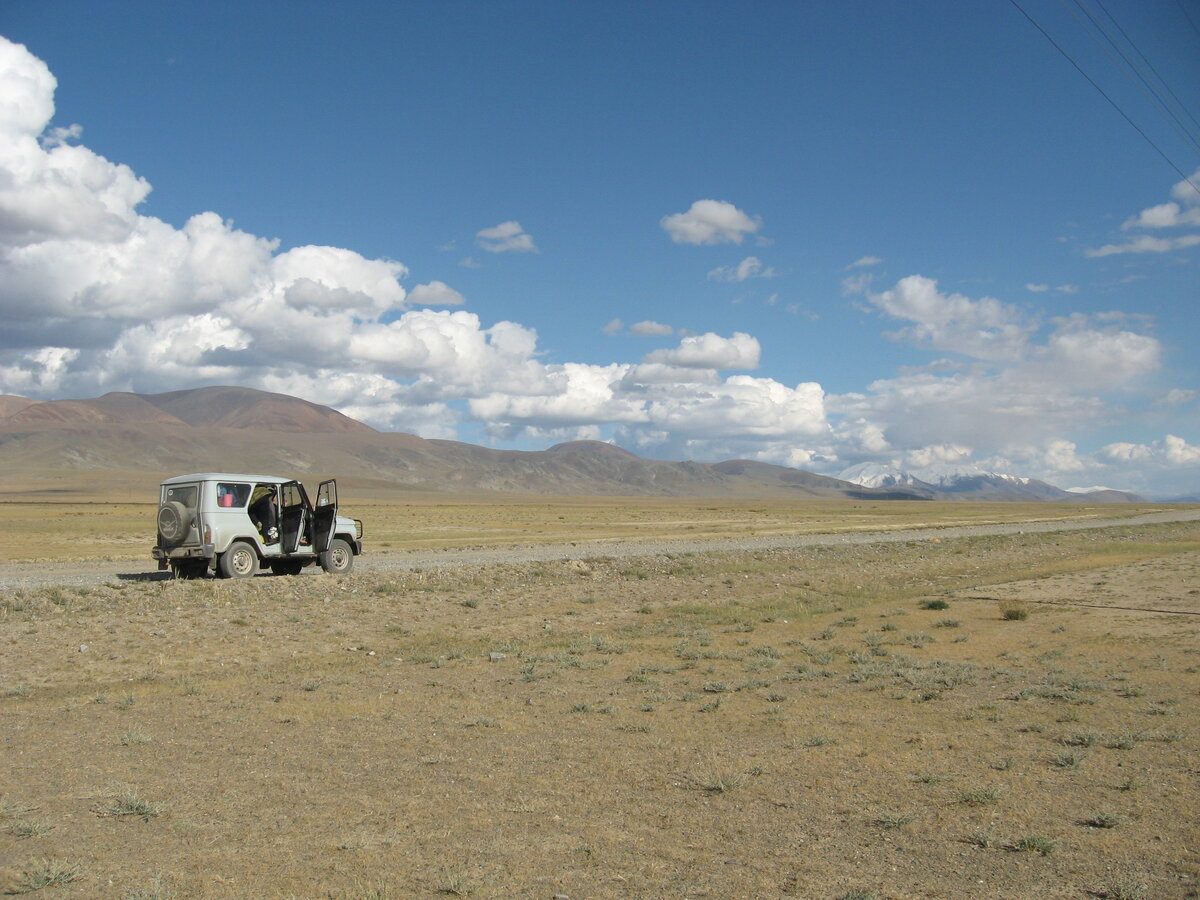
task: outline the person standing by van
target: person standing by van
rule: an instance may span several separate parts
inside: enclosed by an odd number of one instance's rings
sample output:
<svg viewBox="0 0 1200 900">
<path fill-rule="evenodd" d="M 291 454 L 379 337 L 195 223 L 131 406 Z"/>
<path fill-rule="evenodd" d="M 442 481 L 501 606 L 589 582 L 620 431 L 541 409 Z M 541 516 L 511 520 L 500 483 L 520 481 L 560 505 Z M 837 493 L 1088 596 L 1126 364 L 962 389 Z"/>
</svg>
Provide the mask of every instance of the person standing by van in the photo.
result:
<svg viewBox="0 0 1200 900">
<path fill-rule="evenodd" d="M 248 509 L 249 515 L 267 544 L 277 543 L 279 539 L 278 524 L 279 520 L 278 505 L 275 485 L 265 484 L 257 484 L 254 489 Z"/>
</svg>

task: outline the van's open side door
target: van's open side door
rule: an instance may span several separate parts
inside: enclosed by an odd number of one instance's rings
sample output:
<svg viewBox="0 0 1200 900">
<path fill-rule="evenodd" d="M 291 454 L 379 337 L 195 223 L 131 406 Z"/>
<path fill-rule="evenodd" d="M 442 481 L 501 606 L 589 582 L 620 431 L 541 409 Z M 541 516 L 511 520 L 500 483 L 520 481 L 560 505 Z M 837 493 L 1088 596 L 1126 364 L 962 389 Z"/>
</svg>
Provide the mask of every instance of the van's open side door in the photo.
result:
<svg viewBox="0 0 1200 900">
<path fill-rule="evenodd" d="M 312 543 L 314 552 L 320 553 L 328 550 L 333 539 L 337 512 L 337 499 L 336 480 L 331 479 L 320 483 L 316 497 L 316 504 L 313 510 L 313 522 Z"/>
<path fill-rule="evenodd" d="M 281 535 L 281 549 L 284 554 L 296 553 L 305 534 L 307 525 L 306 519 L 311 515 L 309 500 L 302 484 L 296 480 L 281 485 L 282 502 L 280 527 Z"/>
</svg>

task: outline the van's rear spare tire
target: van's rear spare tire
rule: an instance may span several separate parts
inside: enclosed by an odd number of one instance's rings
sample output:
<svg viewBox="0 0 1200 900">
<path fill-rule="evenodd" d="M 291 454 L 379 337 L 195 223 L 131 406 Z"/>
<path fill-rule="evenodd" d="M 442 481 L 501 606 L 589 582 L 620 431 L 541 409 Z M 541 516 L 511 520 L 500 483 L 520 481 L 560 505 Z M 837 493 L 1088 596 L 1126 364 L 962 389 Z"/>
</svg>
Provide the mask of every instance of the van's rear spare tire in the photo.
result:
<svg viewBox="0 0 1200 900">
<path fill-rule="evenodd" d="M 160 507 L 157 519 L 158 530 L 164 544 L 168 546 L 174 546 L 182 543 L 185 537 L 190 518 L 190 514 L 188 508 L 178 501 L 169 501 Z"/>
</svg>

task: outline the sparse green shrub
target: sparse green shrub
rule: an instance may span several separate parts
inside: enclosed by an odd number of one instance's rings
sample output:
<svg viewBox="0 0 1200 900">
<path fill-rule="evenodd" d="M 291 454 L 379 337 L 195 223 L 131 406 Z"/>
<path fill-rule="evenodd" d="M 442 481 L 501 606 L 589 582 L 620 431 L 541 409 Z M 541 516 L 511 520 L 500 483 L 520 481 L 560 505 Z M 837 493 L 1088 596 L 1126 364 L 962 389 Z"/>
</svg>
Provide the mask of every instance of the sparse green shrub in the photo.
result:
<svg viewBox="0 0 1200 900">
<path fill-rule="evenodd" d="M 1061 743 L 1067 746 L 1092 747 L 1097 741 L 1097 736 L 1089 732 L 1072 732 L 1072 733 L 1060 739 Z"/>
<path fill-rule="evenodd" d="M 54 826 L 45 821 L 33 820 L 21 820 L 10 824 L 5 829 L 6 833 L 18 838 L 26 838 L 44 835 L 53 830 Z"/>
<path fill-rule="evenodd" d="M 1011 846 L 1013 850 L 1019 852 L 1036 852 L 1043 856 L 1050 855 L 1055 849 L 1058 842 L 1052 839 L 1036 835 L 1028 835 L 1020 838 Z"/>
<path fill-rule="evenodd" d="M 1056 756 L 1052 759 L 1052 763 L 1056 768 L 1069 769 L 1077 769 L 1086 757 L 1082 754 L 1074 752 L 1070 752 Z"/>
<path fill-rule="evenodd" d="M 134 790 L 126 788 L 121 790 L 108 798 L 107 802 L 97 808 L 97 814 L 106 817 L 134 817 L 141 818 L 146 821 L 159 815 L 162 811 L 162 804 L 150 801 L 140 797 Z"/>
<path fill-rule="evenodd" d="M 692 774 L 690 779 L 694 785 L 702 790 L 713 793 L 725 793 L 735 790 L 744 783 L 745 775 L 727 766 L 711 762 L 708 766 Z"/>
<path fill-rule="evenodd" d="M 40 859 L 34 861 L 23 873 L 14 886 L 13 893 L 31 893 L 49 887 L 63 886 L 76 880 L 83 875 L 83 868 L 77 863 L 46 859 Z"/>
<path fill-rule="evenodd" d="M 1000 610 L 1002 619 L 1012 621 L 1022 621 L 1028 619 L 1029 611 L 1027 604 L 1021 601 L 1003 601 L 1000 606 Z"/>
<path fill-rule="evenodd" d="M 1081 824 L 1094 828 L 1109 829 L 1117 827 L 1126 823 L 1129 820 L 1121 814 L 1111 811 L 1102 811 L 1082 821 Z"/>
<path fill-rule="evenodd" d="M 969 806 L 976 807 L 996 804 L 999 799 L 999 793 L 997 789 L 992 787 L 982 787 L 978 788 L 961 790 L 956 798 L 958 802 Z"/>
<path fill-rule="evenodd" d="M 886 814 L 876 818 L 873 823 L 882 829 L 893 830 L 902 828 L 915 820 L 915 815 L 911 814 Z"/>
<path fill-rule="evenodd" d="M 991 833 L 983 830 L 976 830 L 969 833 L 964 839 L 965 842 L 981 849 L 990 849 L 996 845 L 995 839 L 992 837 Z"/>
<path fill-rule="evenodd" d="M 1144 900 L 1148 897 L 1146 885 L 1138 876 L 1128 872 L 1122 872 L 1115 875 L 1110 881 L 1106 883 L 1102 891 L 1097 895 L 1103 897 L 1107 900 Z"/>
<path fill-rule="evenodd" d="M 946 610 L 950 608 L 950 604 L 946 601 L 941 599 L 933 599 L 925 601 L 920 604 L 921 608 L 928 610 Z"/>
</svg>

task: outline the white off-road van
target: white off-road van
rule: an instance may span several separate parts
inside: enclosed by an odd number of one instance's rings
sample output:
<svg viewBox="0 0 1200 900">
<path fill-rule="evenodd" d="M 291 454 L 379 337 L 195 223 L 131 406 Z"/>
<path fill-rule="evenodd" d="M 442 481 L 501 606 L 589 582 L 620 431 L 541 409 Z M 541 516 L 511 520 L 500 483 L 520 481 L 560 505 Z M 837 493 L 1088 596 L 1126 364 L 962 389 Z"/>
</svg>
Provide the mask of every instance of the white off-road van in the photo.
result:
<svg viewBox="0 0 1200 900">
<path fill-rule="evenodd" d="M 169 478 L 161 484 L 157 521 L 157 543 L 151 552 L 161 571 L 170 568 L 178 578 L 197 578 L 212 570 L 221 577 L 240 578 L 255 576 L 265 565 L 276 574 L 298 575 L 304 567 L 317 563 L 327 572 L 347 573 L 362 550 L 362 521 L 337 515 L 336 480 L 321 481 L 313 505 L 300 481 L 276 476 L 217 473 L 200 473 Z"/>
</svg>

